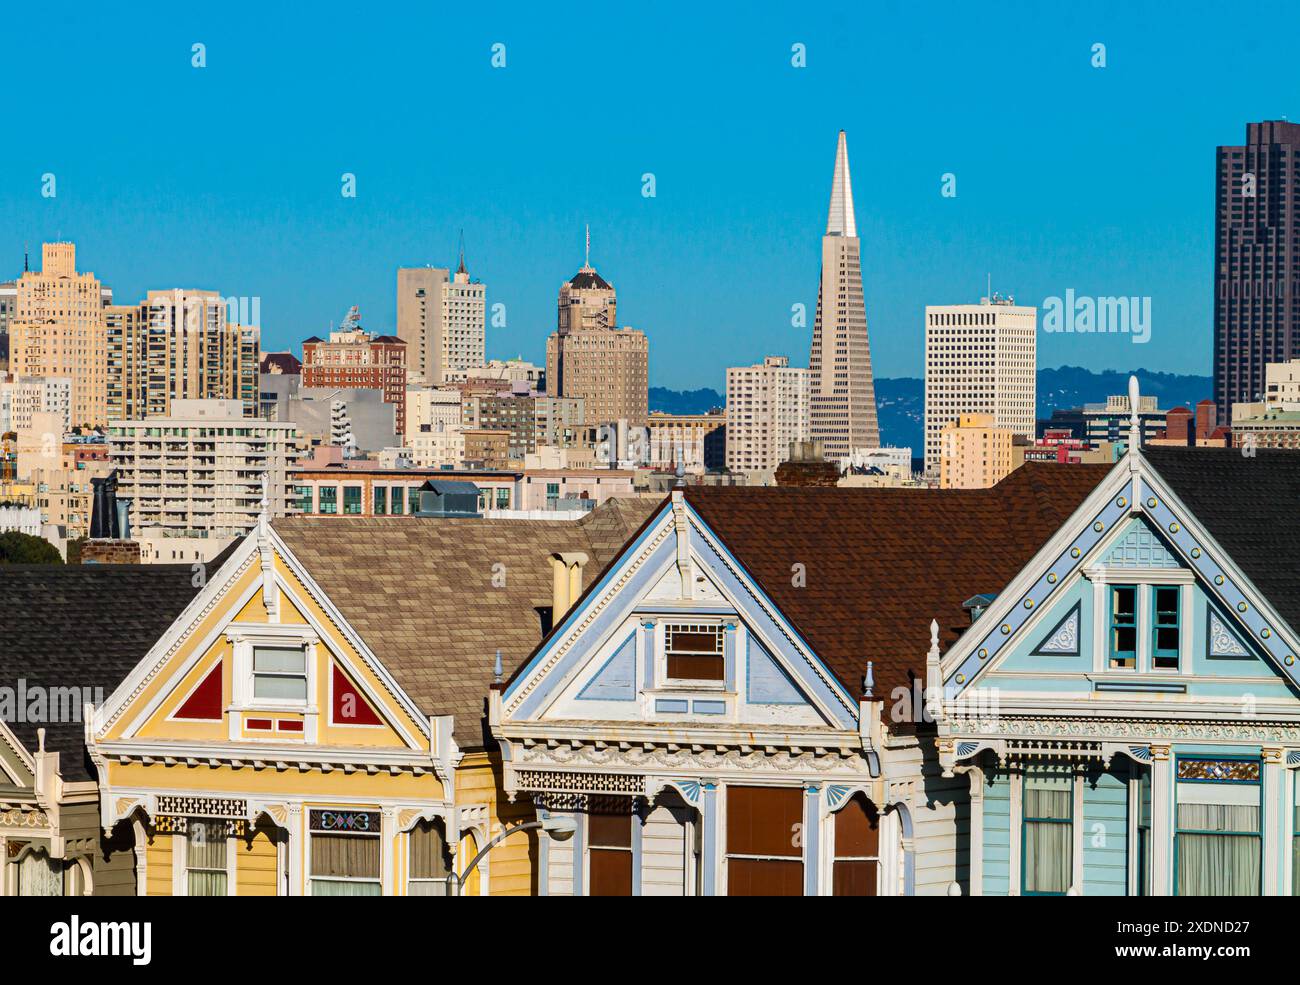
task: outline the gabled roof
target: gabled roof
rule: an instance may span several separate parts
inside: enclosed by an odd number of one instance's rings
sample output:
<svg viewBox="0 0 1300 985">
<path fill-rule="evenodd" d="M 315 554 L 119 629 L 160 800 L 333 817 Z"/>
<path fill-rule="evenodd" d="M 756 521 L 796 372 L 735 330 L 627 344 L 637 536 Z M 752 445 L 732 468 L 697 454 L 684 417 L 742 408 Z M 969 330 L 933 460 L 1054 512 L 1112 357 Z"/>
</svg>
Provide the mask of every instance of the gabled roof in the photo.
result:
<svg viewBox="0 0 1300 985">
<path fill-rule="evenodd" d="M 402 517 L 338 519 L 302 516 L 277 520 L 272 524 L 284 543 L 405 691 L 429 715 L 454 714 L 456 743 L 465 751 L 489 746 L 484 714 L 496 650 L 501 649 L 505 675 L 510 675 L 543 638 L 540 609 L 552 606 L 552 573 L 547 560 L 552 552 L 582 551 L 590 557 L 583 582 L 592 582 L 663 499 L 613 499 L 579 520 L 489 520 L 474 518 Z"/>
<path fill-rule="evenodd" d="M 30 693 L 32 687 L 89 689 L 87 696 L 93 700 L 95 689 L 102 688 L 105 700 L 119 686 L 199 592 L 191 565 L 84 565 L 0 565 L 0 686 L 17 689 L 21 679 Z M 60 770 L 66 782 L 97 779 L 84 746 L 84 723 L 80 721 L 48 723 L 16 721 L 7 724 L 32 755 L 38 748 L 37 729 L 46 728 L 45 750 L 60 753 Z M 206 567 L 215 572 L 238 544 L 237 540 Z"/>
<path fill-rule="evenodd" d="M 1257 449 L 1249 456 L 1242 449 L 1214 448 L 1147 447 L 1142 450 L 1143 457 L 1267 599 L 1294 631 L 1300 635 L 1300 450 Z"/>
<path fill-rule="evenodd" d="M 902 488 L 687 487 L 685 498 L 852 694 L 859 694 L 868 660 L 874 663 L 875 696 L 889 700 L 893 689 L 924 678 L 931 619 L 939 620 L 941 648 L 949 648 L 971 623 L 962 603 L 975 594 L 1001 591 L 1050 538 L 1112 469 L 1110 465 L 1073 465 L 1028 462 L 990 490 L 934 490 Z M 804 585 L 795 576 L 795 565 L 803 565 Z"/>
</svg>

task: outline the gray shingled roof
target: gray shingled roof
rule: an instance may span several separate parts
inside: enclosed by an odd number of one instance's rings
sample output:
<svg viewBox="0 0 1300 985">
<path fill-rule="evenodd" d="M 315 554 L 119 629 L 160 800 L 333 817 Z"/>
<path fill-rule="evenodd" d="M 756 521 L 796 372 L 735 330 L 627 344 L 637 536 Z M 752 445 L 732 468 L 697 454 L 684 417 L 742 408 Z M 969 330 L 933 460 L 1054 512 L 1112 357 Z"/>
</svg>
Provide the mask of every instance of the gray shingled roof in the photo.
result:
<svg viewBox="0 0 1300 985">
<path fill-rule="evenodd" d="M 402 517 L 339 519 L 304 515 L 274 521 L 273 526 L 294 554 L 412 699 L 429 715 L 455 714 L 455 738 L 463 750 L 484 749 L 490 745 L 484 714 L 496 650 L 500 648 L 507 677 L 532 652 L 542 637 L 542 609 L 551 607 L 552 575 L 548 558 L 552 552 L 583 551 L 590 557 L 583 584 L 590 584 L 664 499 L 656 497 L 610 500 L 580 520 L 490 520 L 474 518 Z M 504 586 L 494 585 L 494 575 L 504 576 Z"/>
<path fill-rule="evenodd" d="M 1259 449 L 1250 457 L 1240 449 L 1161 447 L 1146 447 L 1141 453 L 1260 591 L 1295 632 L 1300 633 L 1300 451 Z"/>
<path fill-rule="evenodd" d="M 0 686 L 17 690 L 21 680 L 28 687 L 90 689 L 91 701 L 96 688 L 106 699 L 161 637 L 198 592 L 190 565 L 0 565 Z M 97 779 L 83 743 L 83 723 L 79 720 L 49 723 L 12 721 L 6 723 L 33 755 L 38 748 L 37 729 L 46 728 L 45 750 L 60 753 L 60 769 L 67 782 Z M 234 548 L 233 543 L 208 570 L 214 570 Z"/>
</svg>

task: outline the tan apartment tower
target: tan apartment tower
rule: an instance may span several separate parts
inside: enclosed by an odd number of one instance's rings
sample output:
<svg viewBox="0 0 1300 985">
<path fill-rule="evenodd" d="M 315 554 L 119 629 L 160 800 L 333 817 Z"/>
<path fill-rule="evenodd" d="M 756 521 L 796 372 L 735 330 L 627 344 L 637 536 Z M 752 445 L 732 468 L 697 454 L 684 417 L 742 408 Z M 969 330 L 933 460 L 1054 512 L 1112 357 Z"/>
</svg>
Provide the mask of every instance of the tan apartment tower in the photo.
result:
<svg viewBox="0 0 1300 985">
<path fill-rule="evenodd" d="M 485 364 L 486 285 L 469 277 L 462 248 L 457 269 L 454 273 L 442 267 L 399 268 L 397 284 L 397 337 L 405 341 L 411 365 L 407 367 L 411 382 L 436 387 Z"/>
<path fill-rule="evenodd" d="M 726 467 L 733 472 L 758 472 L 773 471 L 789 458 L 791 442 L 808 442 L 810 429 L 809 370 L 790 366 L 788 358 L 783 356 L 767 356 L 761 364 L 745 367 L 729 367 L 726 372 Z"/>
<path fill-rule="evenodd" d="M 145 300 L 135 305 L 110 305 L 105 308 L 109 373 L 107 402 L 109 421 L 130 420 L 170 414 L 173 400 L 218 399 L 243 401 L 245 417 L 257 417 L 260 350 L 260 328 L 228 322 L 229 303 L 215 291 L 172 289 L 149 291 Z"/>
<path fill-rule="evenodd" d="M 616 326 L 616 291 L 588 262 L 559 290 L 557 328 L 547 341 L 547 393 L 551 396 L 583 399 L 586 425 L 600 426 L 622 421 L 642 427 L 648 422 L 648 338 L 643 332 Z"/>
<path fill-rule="evenodd" d="M 104 309 L 105 292 L 93 273 L 76 271 L 75 244 L 68 242 L 42 244 L 42 271 L 25 271 L 18 282 L 14 318 L 10 331 L 10 372 L 16 377 L 68 377 L 71 381 L 71 413 L 74 426 L 85 424 L 101 425 L 107 422 L 107 343 Z"/>
<path fill-rule="evenodd" d="M 925 466 L 928 476 L 939 476 L 943 430 L 964 414 L 988 414 L 995 426 L 1032 441 L 1035 432 L 1037 307 L 1015 305 L 1014 300 L 993 294 L 976 304 L 925 307 Z"/>
<path fill-rule="evenodd" d="M 861 271 L 860 242 L 857 236 L 845 131 L 839 133 L 827 227 L 822 243 L 821 279 L 810 354 L 811 398 L 811 436 L 821 442 L 827 460 L 843 459 L 855 450 L 880 448 L 880 441 Z"/>
</svg>

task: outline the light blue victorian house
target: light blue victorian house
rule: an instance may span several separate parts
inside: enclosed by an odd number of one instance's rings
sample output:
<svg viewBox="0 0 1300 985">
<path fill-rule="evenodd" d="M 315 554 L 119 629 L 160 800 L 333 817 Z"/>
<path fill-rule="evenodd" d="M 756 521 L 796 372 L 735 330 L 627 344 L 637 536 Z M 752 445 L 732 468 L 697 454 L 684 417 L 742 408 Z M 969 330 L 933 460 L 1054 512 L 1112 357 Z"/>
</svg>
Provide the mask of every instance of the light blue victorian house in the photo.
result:
<svg viewBox="0 0 1300 985">
<path fill-rule="evenodd" d="M 1297 859 L 1300 759 L 1300 453 L 1233 449 L 1137 448 L 1133 448 L 952 647 L 932 647 L 927 669 L 943 774 L 968 777 L 970 798 L 969 891 L 985 895 L 1239 895 L 1300 893 Z"/>
</svg>

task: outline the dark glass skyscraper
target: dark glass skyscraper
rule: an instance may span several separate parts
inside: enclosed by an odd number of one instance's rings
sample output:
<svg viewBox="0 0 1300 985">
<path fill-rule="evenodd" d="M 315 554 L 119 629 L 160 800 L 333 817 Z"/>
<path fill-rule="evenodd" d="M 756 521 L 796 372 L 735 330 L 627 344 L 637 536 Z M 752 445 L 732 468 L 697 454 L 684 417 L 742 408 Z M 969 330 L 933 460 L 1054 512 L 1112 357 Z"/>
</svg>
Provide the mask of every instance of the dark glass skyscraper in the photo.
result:
<svg viewBox="0 0 1300 985">
<path fill-rule="evenodd" d="M 1300 227 L 1297 196 L 1300 192 L 1300 125 L 1281 121 L 1248 123 L 1246 142 L 1241 146 L 1220 146 L 1217 151 L 1214 334 L 1214 397 L 1220 421 L 1231 422 L 1231 404 L 1262 399 L 1265 365 L 1300 357 Z"/>
</svg>

